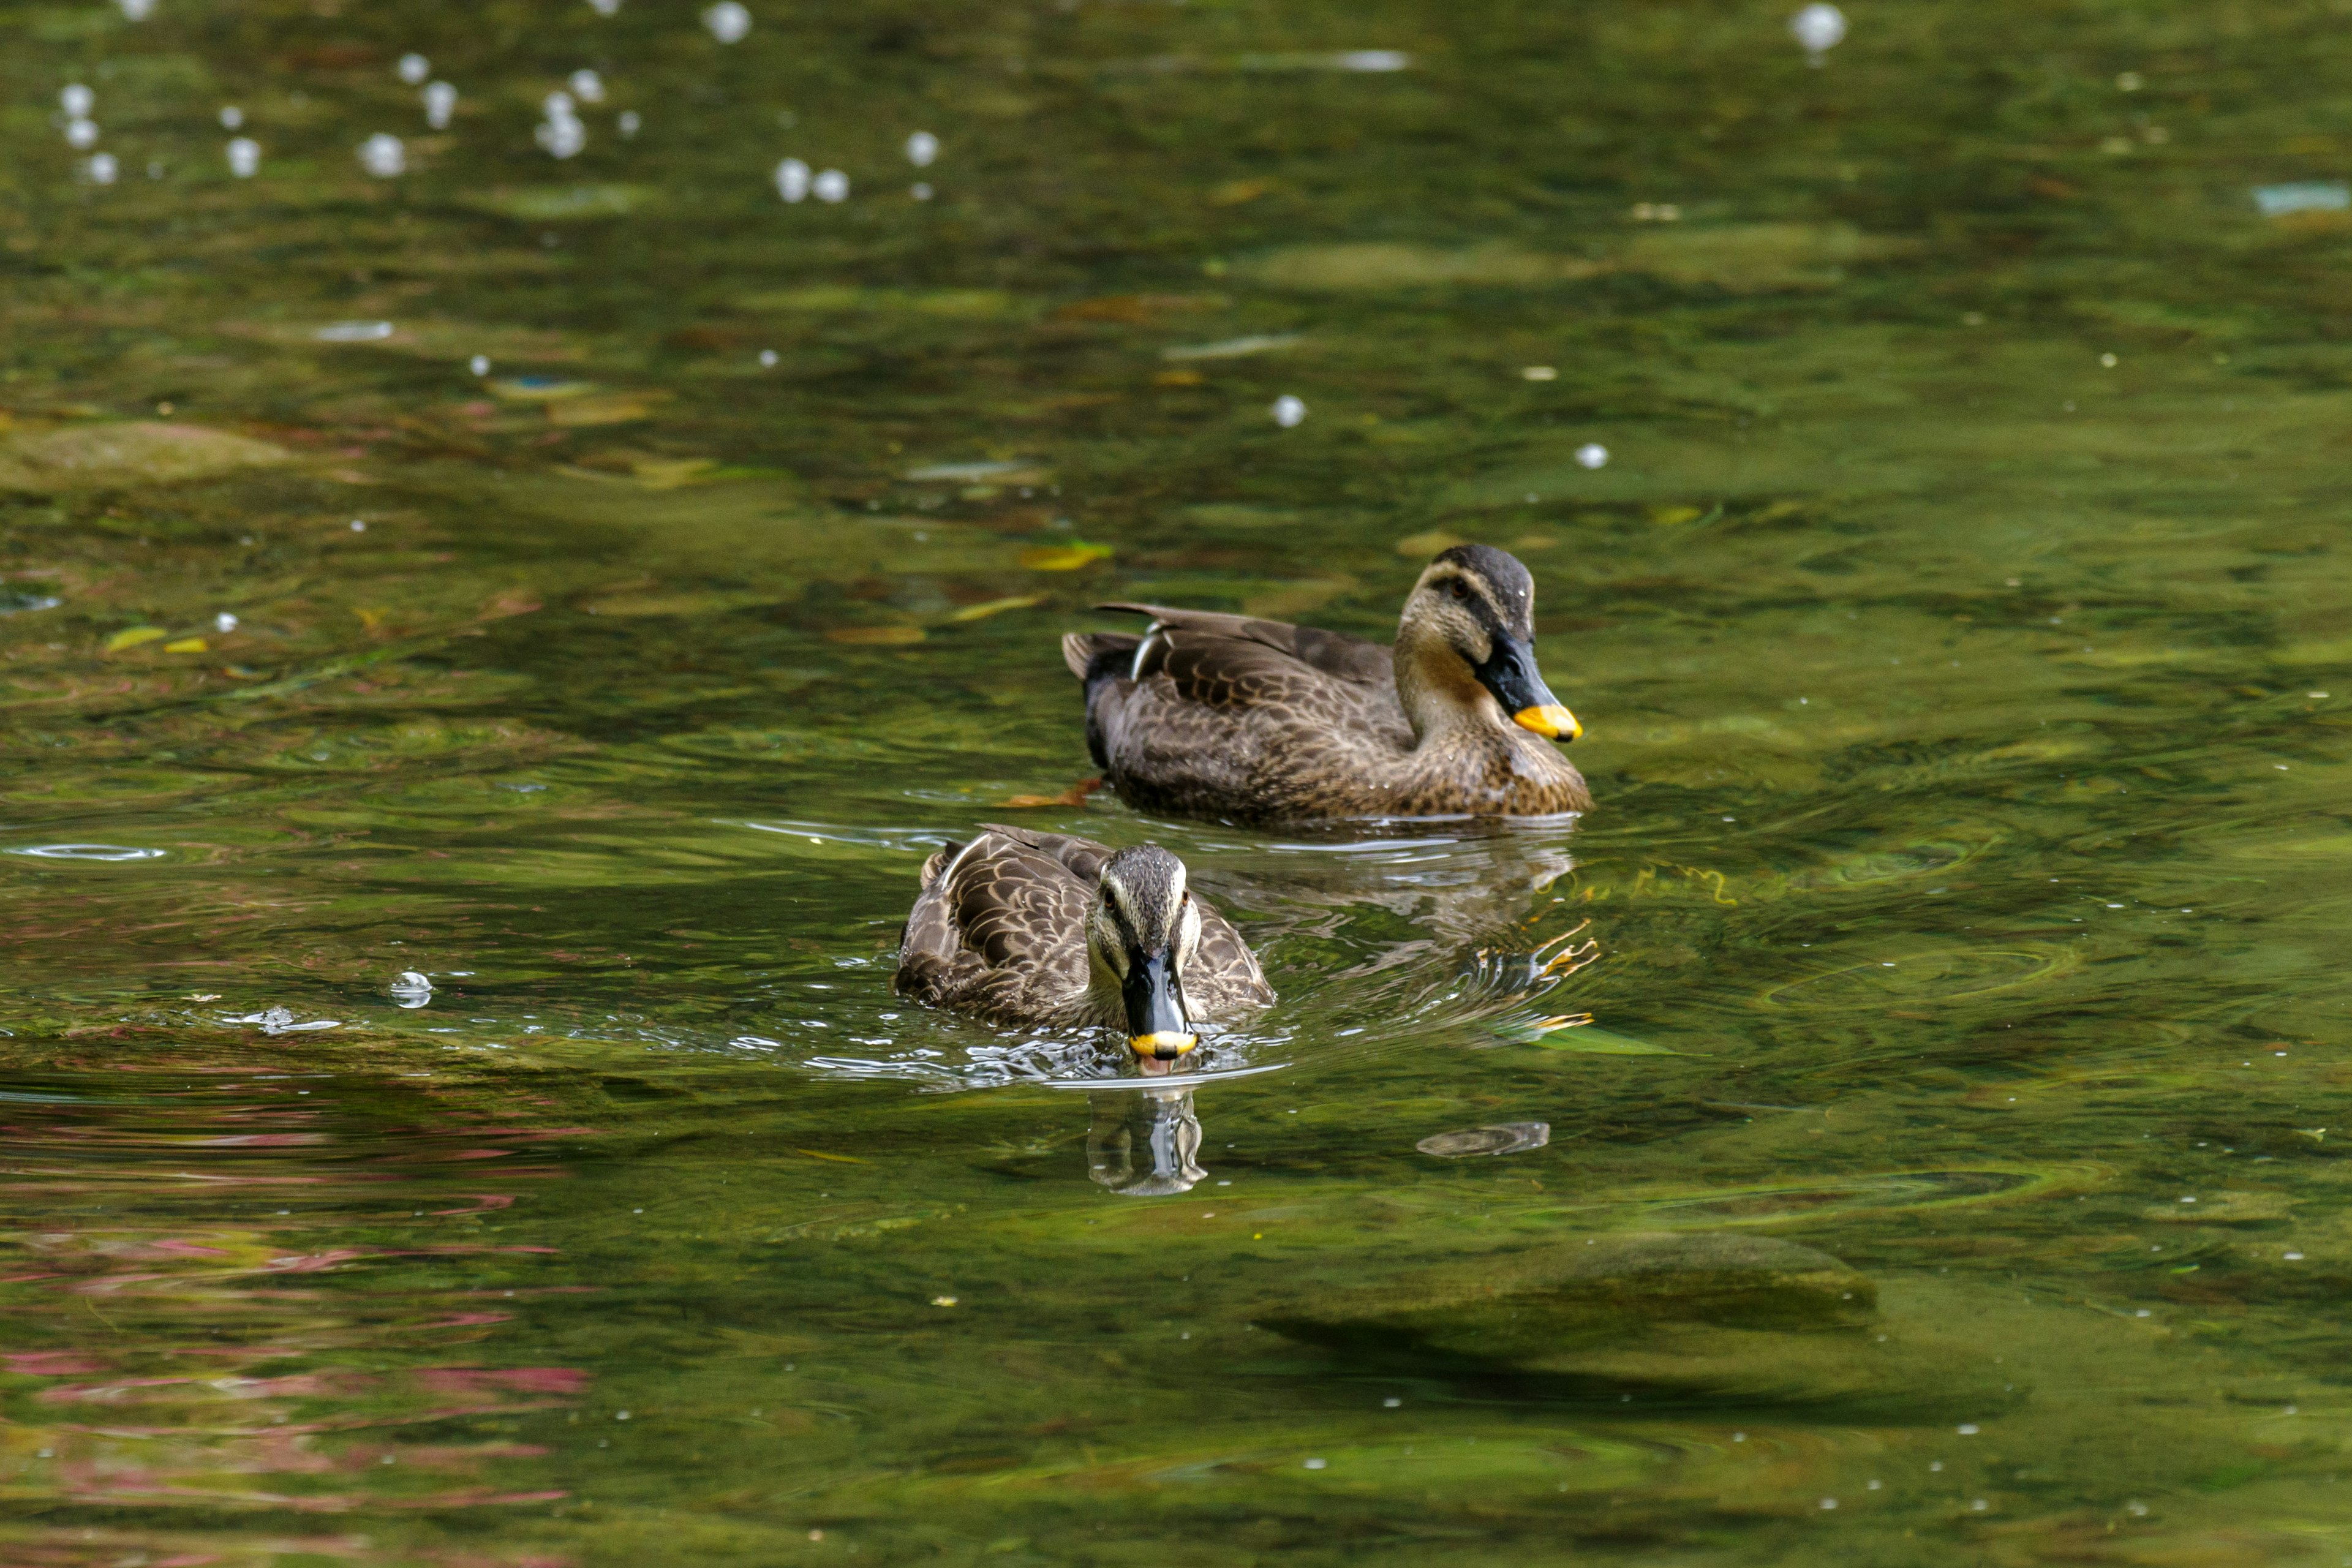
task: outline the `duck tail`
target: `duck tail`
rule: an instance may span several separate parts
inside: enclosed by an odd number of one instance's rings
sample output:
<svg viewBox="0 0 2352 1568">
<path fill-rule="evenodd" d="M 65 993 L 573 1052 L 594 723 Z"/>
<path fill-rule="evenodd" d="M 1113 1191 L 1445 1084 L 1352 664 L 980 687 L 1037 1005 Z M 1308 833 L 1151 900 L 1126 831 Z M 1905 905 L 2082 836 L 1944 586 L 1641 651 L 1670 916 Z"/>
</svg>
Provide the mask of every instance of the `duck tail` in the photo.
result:
<svg viewBox="0 0 2352 1568">
<path fill-rule="evenodd" d="M 1073 634 L 1066 635 L 1063 641 L 1064 658 L 1083 684 L 1088 748 L 1096 765 L 1108 773 L 1109 765 L 1100 700 L 1109 687 L 1130 678 L 1137 651 L 1143 640 L 1131 635 L 1110 633 Z"/>
<path fill-rule="evenodd" d="M 950 843 L 929 857 L 921 867 L 919 886 L 928 889 L 944 870 L 961 852 L 966 846 L 961 843 Z M 902 931 L 902 947 L 904 935 Z"/>
<path fill-rule="evenodd" d="M 1068 633 L 1062 637 L 1062 650 L 1066 667 L 1084 683 L 1089 697 L 1100 679 L 1122 677 L 1140 639 L 1133 636 L 1111 633 Z"/>
</svg>

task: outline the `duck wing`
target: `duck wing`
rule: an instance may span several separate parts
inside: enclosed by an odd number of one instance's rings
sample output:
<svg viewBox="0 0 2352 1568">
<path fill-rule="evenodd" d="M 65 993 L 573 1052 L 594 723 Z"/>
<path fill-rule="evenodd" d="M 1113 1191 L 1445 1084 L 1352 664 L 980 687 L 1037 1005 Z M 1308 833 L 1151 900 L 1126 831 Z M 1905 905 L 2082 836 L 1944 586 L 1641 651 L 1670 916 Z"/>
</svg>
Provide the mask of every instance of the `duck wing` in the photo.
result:
<svg viewBox="0 0 2352 1568">
<path fill-rule="evenodd" d="M 1182 975 L 1187 997 L 1210 1018 L 1220 1018 L 1233 1012 L 1256 1008 L 1274 1002 L 1275 993 L 1265 981 L 1257 960 L 1231 922 L 1196 892 L 1192 898 L 1201 918 L 1201 938 Z"/>
<path fill-rule="evenodd" d="M 1100 607 L 1152 616 L 1147 634 L 1126 648 L 1106 633 L 1065 654 L 1074 667 L 1085 656 L 1088 744 L 1096 761 L 1127 800 L 1146 808 L 1265 817 L 1304 814 L 1350 815 L 1370 760 L 1411 750 L 1413 737 L 1395 693 L 1391 651 L 1381 646 L 1323 630 L 1232 615 L 1121 602 Z M 1303 789 L 1331 798 L 1310 803 L 1292 798 Z"/>
<path fill-rule="evenodd" d="M 1072 1006 L 1082 1004 L 1088 978 L 1084 933 L 1086 914 L 1107 848 L 1084 839 L 991 825 L 968 844 L 943 850 L 925 866 L 926 882 L 902 934 L 897 989 L 919 1000 L 960 1007 L 1008 1022 L 1055 1023 L 1067 1021 Z"/>
<path fill-rule="evenodd" d="M 1392 654 L 1386 646 L 1320 629 L 1223 613 L 1183 609 L 1129 602 L 1097 605 L 1098 610 L 1139 614 L 1150 617 L 1152 624 L 1142 641 L 1138 665 L 1129 672 L 1132 680 L 1166 668 L 1173 675 L 1179 668 L 1195 679 L 1244 673 L 1276 674 L 1296 666 L 1349 685 L 1378 689 L 1393 687 Z"/>
</svg>

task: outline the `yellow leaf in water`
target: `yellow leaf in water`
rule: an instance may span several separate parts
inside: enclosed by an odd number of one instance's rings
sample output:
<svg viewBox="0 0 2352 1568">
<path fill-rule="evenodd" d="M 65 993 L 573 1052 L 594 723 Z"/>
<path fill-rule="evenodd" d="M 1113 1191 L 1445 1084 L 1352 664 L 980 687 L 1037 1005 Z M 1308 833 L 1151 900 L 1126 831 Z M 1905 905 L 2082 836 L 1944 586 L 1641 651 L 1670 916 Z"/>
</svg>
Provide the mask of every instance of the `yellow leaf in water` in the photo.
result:
<svg viewBox="0 0 2352 1568">
<path fill-rule="evenodd" d="M 204 637 L 196 637 L 166 643 L 163 651 L 175 654 L 205 652 L 208 645 Z"/>
<path fill-rule="evenodd" d="M 641 486 L 654 489 L 666 489 L 680 488 L 696 483 L 720 467 L 716 459 L 705 458 L 649 458 L 637 460 L 632 466 L 633 476 Z"/>
<path fill-rule="evenodd" d="M 954 613 L 950 618 L 950 622 L 961 623 L 976 621 L 1003 612 L 1031 607 L 1042 602 L 1042 595 L 1023 595 L 992 600 L 966 606 Z"/>
<path fill-rule="evenodd" d="M 1097 560 L 1108 558 L 1113 554 L 1113 547 L 1073 540 L 1066 544 L 1041 546 L 1024 551 L 1018 560 L 1022 566 L 1034 570 L 1065 572 L 1077 570 Z"/>
<path fill-rule="evenodd" d="M 504 401 L 538 402 L 543 403 L 588 396 L 600 390 L 595 383 L 546 376 L 531 375 L 491 381 L 488 385 L 493 395 Z"/>
<path fill-rule="evenodd" d="M 828 641 L 844 644 L 888 646 L 915 644 L 925 640 L 927 635 L 923 627 L 917 626 L 876 626 L 832 628 L 824 634 Z"/>
<path fill-rule="evenodd" d="M 1688 505 L 1652 507 L 1647 514 L 1652 523 L 1662 526 L 1674 526 L 1694 521 L 1705 515 L 1702 508 Z"/>
<path fill-rule="evenodd" d="M 855 1157 L 842 1155 L 807 1149 L 794 1148 L 793 1152 L 809 1157 L 835 1163 L 866 1163 L 869 1162 Z"/>
<path fill-rule="evenodd" d="M 612 394 L 583 396 L 546 403 L 545 406 L 550 424 L 563 427 L 590 427 L 637 421 L 650 417 L 660 396 L 654 394 Z"/>
<path fill-rule="evenodd" d="M 164 628 L 149 626 L 141 626 L 127 628 L 111 636 L 104 646 L 107 652 L 120 651 L 166 637 L 170 635 Z"/>
<path fill-rule="evenodd" d="M 1445 550 L 1467 542 L 1458 536 L 1442 530 L 1432 530 L 1407 537 L 1397 542 L 1395 548 L 1397 554 L 1411 557 L 1433 556 Z"/>
</svg>

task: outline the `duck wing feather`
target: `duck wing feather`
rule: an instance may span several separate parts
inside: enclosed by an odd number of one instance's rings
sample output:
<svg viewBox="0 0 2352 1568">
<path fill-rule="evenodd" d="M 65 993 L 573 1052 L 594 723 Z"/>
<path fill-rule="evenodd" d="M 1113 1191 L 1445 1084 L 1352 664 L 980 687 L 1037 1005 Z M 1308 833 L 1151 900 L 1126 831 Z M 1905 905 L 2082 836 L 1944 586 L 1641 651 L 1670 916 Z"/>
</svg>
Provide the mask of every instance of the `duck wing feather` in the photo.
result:
<svg viewBox="0 0 2352 1568">
<path fill-rule="evenodd" d="M 1129 672 L 1132 679 L 1171 668 L 1173 658 L 1190 678 L 1277 674 L 1297 666 L 1349 685 L 1378 689 L 1393 688 L 1392 651 L 1386 646 L 1322 629 L 1225 613 L 1182 609 L 1130 602 L 1112 602 L 1096 605 L 1097 610 L 1143 615 L 1151 619 L 1138 665 Z"/>
<path fill-rule="evenodd" d="M 1122 661 L 1106 637 L 1090 646 L 1087 682 L 1088 743 L 1097 763 L 1128 798 L 1148 809 L 1202 810 L 1257 816 L 1293 816 L 1303 803 L 1286 797 L 1306 781 L 1350 791 L 1365 777 L 1365 762 L 1411 751 L 1414 737 L 1395 693 L 1391 653 L 1385 647 L 1323 630 L 1232 615 L 1119 602 L 1099 607 L 1151 616 L 1152 626 Z M 1305 815 L 1352 814 L 1369 805 L 1351 799 Z"/>
<path fill-rule="evenodd" d="M 1088 978 L 1084 931 L 1087 911 L 1107 849 L 1082 839 L 991 825 L 970 842 L 934 858 L 902 937 L 897 987 L 904 994 L 1008 1021 L 1059 1022 L 1083 1005 Z"/>
</svg>

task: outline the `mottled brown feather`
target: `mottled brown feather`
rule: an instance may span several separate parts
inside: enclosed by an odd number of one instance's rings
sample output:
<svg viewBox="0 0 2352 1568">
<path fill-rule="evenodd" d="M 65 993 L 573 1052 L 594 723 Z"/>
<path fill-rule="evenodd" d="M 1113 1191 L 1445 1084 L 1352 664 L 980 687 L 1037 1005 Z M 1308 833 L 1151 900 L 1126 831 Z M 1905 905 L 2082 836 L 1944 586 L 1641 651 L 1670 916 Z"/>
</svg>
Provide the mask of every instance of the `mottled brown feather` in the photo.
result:
<svg viewBox="0 0 2352 1568">
<path fill-rule="evenodd" d="M 999 1023 L 1065 1028 L 1120 1027 L 1124 1021 L 1117 995 L 1091 991 L 1085 922 L 1111 849 L 1085 838 L 988 824 L 970 844 L 944 848 L 925 863 L 922 885 L 902 936 L 896 987 L 901 994 L 928 1004 L 967 1011 Z M 1273 1001 L 1256 960 L 1234 927 L 1195 891 L 1192 897 L 1201 917 L 1201 939 L 1181 975 L 1186 996 L 1203 1022 L 1219 1020 Z"/>
<path fill-rule="evenodd" d="M 1549 742 L 1500 719 L 1418 742 L 1396 690 L 1394 651 L 1388 647 L 1322 630 L 1234 615 L 1116 602 L 1097 607 L 1148 616 L 1152 623 L 1123 671 L 1107 668 L 1113 633 L 1065 637 L 1066 658 L 1085 678 L 1089 749 L 1120 797 L 1143 809 L 1251 822 L 1459 815 L 1549 815 L 1590 808 L 1581 775 Z"/>
</svg>

